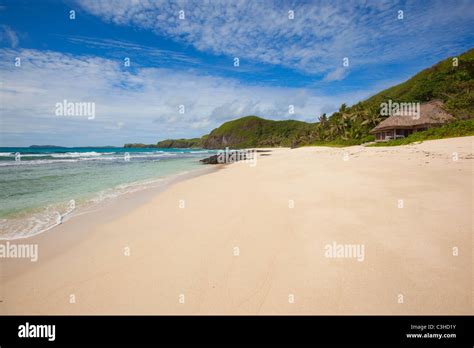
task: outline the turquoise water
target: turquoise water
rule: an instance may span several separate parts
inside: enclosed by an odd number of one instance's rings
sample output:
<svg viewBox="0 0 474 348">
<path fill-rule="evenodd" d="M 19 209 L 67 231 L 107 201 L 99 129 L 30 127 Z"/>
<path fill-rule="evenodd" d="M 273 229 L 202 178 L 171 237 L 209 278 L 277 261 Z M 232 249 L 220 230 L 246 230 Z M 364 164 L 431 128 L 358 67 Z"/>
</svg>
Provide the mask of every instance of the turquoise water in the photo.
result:
<svg viewBox="0 0 474 348">
<path fill-rule="evenodd" d="M 85 207 L 90 207 L 108 199 L 112 199 L 120 195 L 150 187 L 159 186 L 164 178 L 202 168 L 199 160 L 209 156 L 213 151 L 189 149 L 162 149 L 152 148 L 136 149 L 114 148 L 0 148 L 0 239 L 11 239 L 29 236 L 40 233 L 57 225 L 73 214 Z"/>
</svg>

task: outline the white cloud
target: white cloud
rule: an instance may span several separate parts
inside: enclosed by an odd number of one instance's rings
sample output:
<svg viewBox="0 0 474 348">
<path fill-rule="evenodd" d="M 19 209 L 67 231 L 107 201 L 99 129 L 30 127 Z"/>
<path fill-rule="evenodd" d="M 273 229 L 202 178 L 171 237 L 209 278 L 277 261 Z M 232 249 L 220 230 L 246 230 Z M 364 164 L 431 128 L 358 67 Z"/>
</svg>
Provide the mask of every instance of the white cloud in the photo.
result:
<svg viewBox="0 0 474 348">
<path fill-rule="evenodd" d="M 193 46 L 202 51 L 284 66 L 309 73 L 325 74 L 329 80 L 333 76 L 344 78 L 339 69 L 343 57 L 350 57 L 352 64 L 358 66 L 410 59 L 436 53 L 440 50 L 457 49 L 459 37 L 469 35 L 472 25 L 472 14 L 474 10 L 474 1 L 459 1 L 446 5 L 445 1 L 426 1 L 399 3 L 392 1 L 290 1 L 221 0 L 217 1 L 186 0 L 156 0 L 152 1 L 122 0 L 77 0 L 81 7 L 88 12 L 112 23 L 139 27 Z M 179 10 L 184 10 L 186 15 L 185 21 L 178 18 Z M 397 16 L 400 9 L 404 10 L 404 20 L 398 20 Z M 288 10 L 293 10 L 295 15 L 293 21 L 288 18 Z"/>
<path fill-rule="evenodd" d="M 315 93 L 308 89 L 250 86 L 233 79 L 203 75 L 190 71 L 180 71 L 157 68 L 137 68 L 131 72 L 123 67 L 121 62 L 90 56 L 75 56 L 49 51 L 0 49 L 0 55 L 5 58 L 0 63 L 0 77 L 3 82 L 0 89 L 1 107 L 1 145 L 27 145 L 38 142 L 62 145 L 120 145 L 126 142 L 155 142 L 160 139 L 174 137 L 201 136 L 225 121 L 251 114 L 276 119 L 295 119 L 315 121 L 322 112 L 327 112 L 328 104 L 336 107 L 344 102 L 350 104 L 368 96 L 373 91 L 362 91 L 357 94 L 327 96 Z M 64 100 L 75 102 L 95 102 L 95 119 L 90 120 L 85 117 L 55 116 L 55 104 Z M 14 67 L 15 57 L 21 57 L 21 67 Z M 296 114 L 289 114 L 289 105 L 294 105 Z M 179 112 L 179 105 L 185 105 L 185 114 Z"/>
<path fill-rule="evenodd" d="M 340 67 L 332 71 L 325 76 L 324 81 L 329 81 L 327 82 L 334 81 L 338 81 L 344 79 L 349 73 L 349 69 L 344 67 Z"/>
</svg>

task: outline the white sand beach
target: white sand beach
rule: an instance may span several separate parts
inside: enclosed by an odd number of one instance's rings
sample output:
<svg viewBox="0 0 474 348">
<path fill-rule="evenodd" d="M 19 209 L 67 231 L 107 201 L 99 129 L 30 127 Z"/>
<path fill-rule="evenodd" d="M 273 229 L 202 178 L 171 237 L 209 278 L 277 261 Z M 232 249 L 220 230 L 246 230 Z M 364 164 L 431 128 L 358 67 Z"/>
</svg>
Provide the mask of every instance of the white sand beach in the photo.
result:
<svg viewBox="0 0 474 348">
<path fill-rule="evenodd" d="M 0 314 L 440 314 L 472 314 L 473 278 L 473 136 L 424 142 L 420 144 L 395 147 L 364 147 L 332 148 L 326 147 L 280 148 L 260 155 L 254 168 L 243 162 L 223 166 L 214 172 L 175 183 L 162 192 L 132 194 L 97 212 L 79 216 L 56 228 L 34 237 L 13 242 L 39 244 L 38 262 L 16 259 L 1 259 Z M 363 246 L 363 257 L 327 257 L 326 246 L 335 244 Z"/>
</svg>

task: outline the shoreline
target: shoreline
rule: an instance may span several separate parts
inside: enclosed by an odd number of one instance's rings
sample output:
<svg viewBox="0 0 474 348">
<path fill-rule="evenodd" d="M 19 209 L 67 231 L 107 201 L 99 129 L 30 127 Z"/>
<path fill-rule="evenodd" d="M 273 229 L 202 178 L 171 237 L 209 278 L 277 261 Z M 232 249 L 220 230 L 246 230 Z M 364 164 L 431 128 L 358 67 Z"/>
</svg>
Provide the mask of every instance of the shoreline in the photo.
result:
<svg viewBox="0 0 474 348">
<path fill-rule="evenodd" d="M 1 259 L 0 313 L 5 314 L 322 314 L 468 314 L 472 312 L 472 137 L 430 141 L 396 148 L 355 146 L 346 148 L 306 147 L 295 149 L 273 148 L 269 156 L 259 156 L 255 169 L 239 161 L 230 166 L 210 167 L 212 172 L 177 182 L 158 192 L 146 192 L 128 200 L 115 201 L 116 206 L 71 219 L 65 224 L 25 241 L 39 244 L 39 260 L 35 263 L 25 260 Z M 363 260 L 324 257 L 324 246 L 333 243 L 366 246 Z M 450 255 L 453 245 L 460 248 L 459 256 Z M 404 294 L 404 304 L 397 303 L 397 294 Z M 403 197 L 404 209 L 397 208 L 397 201 Z M 75 294 L 76 304 L 69 303 L 70 294 Z M 454 163 L 451 157 L 457 151 L 459 159 Z M 183 209 L 177 205 L 182 198 L 186 203 Z M 129 257 L 123 254 L 125 246 L 130 248 Z M 287 301 L 290 294 L 294 295 L 294 304 Z M 184 304 L 179 302 L 180 294 L 185 296 Z"/>
<path fill-rule="evenodd" d="M 140 193 L 144 196 L 160 192 L 170 186 L 174 183 L 201 175 L 203 175 L 212 170 L 209 168 L 195 168 L 189 170 L 151 179 L 147 179 L 142 181 L 126 183 L 118 186 L 125 185 L 129 187 L 139 187 L 138 189 L 131 191 L 120 192 L 120 188 L 116 187 L 105 190 L 114 196 L 109 197 L 105 197 L 96 202 L 97 197 L 91 197 L 84 199 L 80 206 L 77 206 L 64 214 L 57 212 L 60 217 L 56 223 L 38 231 L 30 234 L 11 237 L 0 237 L 0 241 L 11 241 L 28 239 L 45 233 L 67 223 L 72 219 L 101 210 L 112 204 L 120 208 L 120 204 L 113 203 L 122 199 L 129 198 L 135 199 Z M 39 212 L 44 211 L 50 206 L 59 206 L 59 203 L 52 203 L 42 208 L 34 208 Z"/>
<path fill-rule="evenodd" d="M 76 215 L 71 215 L 66 221 L 44 231 L 33 235 L 12 239 L 4 239 L 0 240 L 0 244 L 10 242 L 10 244 L 16 244 L 41 245 L 41 250 L 46 251 L 39 257 L 48 259 L 53 255 L 61 252 L 64 248 L 68 248 L 88 235 L 87 231 L 92 231 L 95 225 L 102 225 L 115 220 L 128 212 L 149 202 L 155 197 L 168 189 L 177 183 L 188 180 L 217 171 L 222 168 L 219 166 L 215 166 L 196 169 L 185 173 L 180 173 L 164 178 L 163 185 L 145 188 L 141 190 L 130 192 L 102 202 L 90 210 L 84 211 Z M 0 266 L 3 260 L 13 274 L 28 268 L 29 262 L 25 260 L 17 259 L 11 264 L 6 263 L 10 260 L 0 258 Z M 48 247 L 48 245 L 54 237 L 54 246 Z M 3 275 L 10 274 L 4 270 Z M 58 242 L 63 246 L 57 247 Z"/>
</svg>

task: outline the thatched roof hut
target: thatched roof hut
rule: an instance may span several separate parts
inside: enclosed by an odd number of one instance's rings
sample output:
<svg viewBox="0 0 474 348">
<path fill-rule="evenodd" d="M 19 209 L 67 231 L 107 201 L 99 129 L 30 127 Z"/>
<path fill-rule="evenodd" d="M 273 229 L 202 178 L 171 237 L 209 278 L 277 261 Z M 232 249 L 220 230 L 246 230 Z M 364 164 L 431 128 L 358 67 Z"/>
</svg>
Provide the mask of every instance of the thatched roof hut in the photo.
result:
<svg viewBox="0 0 474 348">
<path fill-rule="evenodd" d="M 421 131 L 434 126 L 438 126 L 451 121 L 455 118 L 443 109 L 443 103 L 437 99 L 429 102 L 423 103 L 419 106 L 419 113 L 416 117 L 397 114 L 390 116 L 381 122 L 369 132 L 375 134 L 378 141 L 392 139 L 407 136 L 413 132 L 417 131 Z"/>
</svg>

